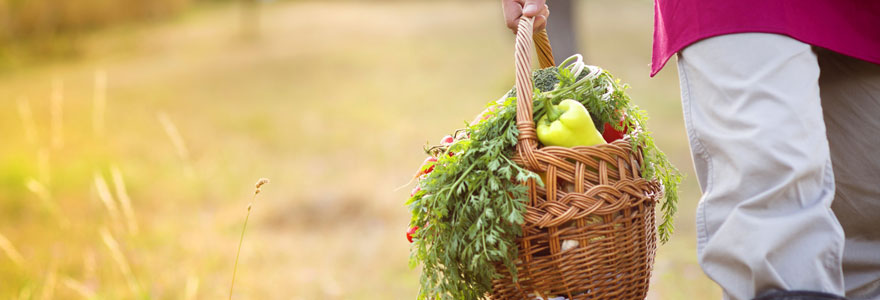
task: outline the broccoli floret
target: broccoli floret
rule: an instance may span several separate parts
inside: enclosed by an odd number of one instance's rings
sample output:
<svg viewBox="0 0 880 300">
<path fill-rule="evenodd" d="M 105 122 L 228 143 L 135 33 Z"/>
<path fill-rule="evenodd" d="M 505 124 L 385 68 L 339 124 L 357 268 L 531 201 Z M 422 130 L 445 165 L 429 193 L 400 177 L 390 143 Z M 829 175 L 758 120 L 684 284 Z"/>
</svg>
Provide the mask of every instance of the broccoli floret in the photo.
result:
<svg viewBox="0 0 880 300">
<path fill-rule="evenodd" d="M 549 68 L 539 69 L 533 71 L 532 76 L 534 87 L 539 89 L 540 91 L 545 92 L 553 90 L 555 86 L 559 81 L 558 74 L 558 69 L 555 67 L 547 67 Z M 516 97 L 516 91 L 514 86 L 508 93 L 508 97 Z"/>
<path fill-rule="evenodd" d="M 539 69 L 534 71 L 532 75 L 534 86 L 543 92 L 551 91 L 559 81 L 558 74 L 558 69 L 555 67 L 547 67 L 549 68 Z"/>
</svg>

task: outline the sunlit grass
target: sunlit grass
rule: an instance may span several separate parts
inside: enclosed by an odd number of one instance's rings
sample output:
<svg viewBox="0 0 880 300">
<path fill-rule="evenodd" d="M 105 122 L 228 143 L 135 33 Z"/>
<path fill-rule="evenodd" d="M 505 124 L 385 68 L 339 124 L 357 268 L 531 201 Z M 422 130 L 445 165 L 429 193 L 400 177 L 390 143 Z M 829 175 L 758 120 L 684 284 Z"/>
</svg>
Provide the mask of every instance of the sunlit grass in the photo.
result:
<svg viewBox="0 0 880 300">
<path fill-rule="evenodd" d="M 83 56 L 74 60 L 33 65 L 0 75 L 0 122 L 0 299 L 35 299 L 47 294 L 59 299 L 96 298 L 226 299 L 243 222 L 242 209 L 251 192 L 253 178 L 272 177 L 273 187 L 260 196 L 260 208 L 252 212 L 235 285 L 236 299 L 408 299 L 416 295 L 418 273 L 407 268 L 408 244 L 404 237 L 409 215 L 403 204 L 408 191 L 392 189 L 406 182 L 424 157 L 420 147 L 459 127 L 512 85 L 512 38 L 502 25 L 497 2 L 433 3 L 264 3 L 260 39 L 240 39 L 236 6 L 212 6 L 164 23 L 99 32 L 82 38 Z M 656 79 L 647 80 L 651 9 L 649 1 L 626 2 L 605 0 L 581 6 L 588 61 L 605 67 L 631 85 L 631 97 L 649 111 L 658 143 L 684 172 L 691 172 L 673 67 Z M 691 214 L 699 193 L 691 175 L 684 184 L 678 232 L 667 246 L 660 247 L 651 292 L 652 299 L 705 299 L 719 294 L 696 265 Z"/>
</svg>

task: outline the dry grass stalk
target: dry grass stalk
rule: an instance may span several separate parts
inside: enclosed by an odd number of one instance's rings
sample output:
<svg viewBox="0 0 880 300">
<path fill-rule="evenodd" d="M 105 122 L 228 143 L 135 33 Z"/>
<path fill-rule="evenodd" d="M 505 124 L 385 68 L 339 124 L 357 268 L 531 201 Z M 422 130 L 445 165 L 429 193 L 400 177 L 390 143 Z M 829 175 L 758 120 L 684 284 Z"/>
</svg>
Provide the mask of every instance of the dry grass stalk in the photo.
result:
<svg viewBox="0 0 880 300">
<path fill-rule="evenodd" d="M 57 149 L 62 148 L 64 144 L 63 131 L 63 104 L 64 100 L 63 91 L 63 81 L 59 79 L 55 79 L 52 85 L 52 89 L 50 101 L 51 129 L 51 137 L 52 135 L 51 143 L 52 147 Z"/>
<path fill-rule="evenodd" d="M 4 235 L 0 234 L 0 248 L 18 267 L 23 268 L 24 266 L 24 259 L 14 246 Z"/>
<path fill-rule="evenodd" d="M 185 295 L 184 299 L 189 300 L 197 299 L 198 290 L 199 286 L 199 278 L 194 275 L 189 275 L 186 282 L 185 291 Z"/>
<path fill-rule="evenodd" d="M 62 227 L 67 227 L 70 223 L 67 217 L 62 214 L 60 207 L 56 202 L 54 202 L 50 192 L 46 187 L 34 178 L 28 178 L 26 181 L 26 188 L 35 194 L 45 209 L 57 219 Z"/>
<path fill-rule="evenodd" d="M 46 277 L 44 285 L 42 290 L 40 300 L 49 300 L 54 299 L 54 293 L 56 288 L 57 282 L 57 262 L 53 260 L 50 264 L 48 274 Z"/>
<path fill-rule="evenodd" d="M 158 112 L 157 117 L 165 131 L 171 140 L 178 153 L 178 155 L 185 164 L 186 162 L 186 171 L 188 176 L 192 176 L 193 172 L 189 164 L 190 163 L 188 150 L 180 133 L 175 125 L 167 114 L 163 112 Z"/>
<path fill-rule="evenodd" d="M 95 176 L 95 184 L 97 193 L 99 198 L 107 209 L 112 221 L 117 225 L 120 220 L 120 213 L 118 207 L 113 199 L 108 186 L 104 178 L 100 173 L 96 172 L 94 176 Z"/>
<path fill-rule="evenodd" d="M 32 192 L 38 196 L 42 201 L 47 202 L 46 204 L 55 204 L 51 202 L 51 196 L 47 188 L 37 180 L 33 178 L 28 178 L 26 181 L 26 187 Z"/>
<path fill-rule="evenodd" d="M 127 227 L 130 233 L 137 234 L 139 229 L 133 210 L 130 198 L 127 191 L 122 173 L 116 165 L 111 166 L 111 172 L 117 197 L 121 205 L 123 214 L 125 218 Z"/>
<path fill-rule="evenodd" d="M 103 241 L 109 250 L 113 259 L 126 280 L 133 295 L 140 296 L 140 288 L 125 257 L 122 252 L 117 242 L 113 237 L 107 228 L 101 228 L 100 231 Z"/>
<path fill-rule="evenodd" d="M 37 134 L 36 126 L 33 115 L 28 98 L 18 98 L 18 110 L 22 121 L 25 134 L 27 141 L 32 144 L 36 144 L 38 139 Z"/>
<path fill-rule="evenodd" d="M 107 76 L 105 71 L 101 70 L 97 70 L 95 73 L 95 80 L 93 104 L 93 129 L 95 137 L 103 137 L 104 133 L 107 86 Z"/>
<path fill-rule="evenodd" d="M 96 293 L 92 289 L 80 282 L 73 279 L 69 277 L 63 276 L 61 279 L 61 283 L 66 287 L 71 290 L 79 294 L 82 298 L 87 299 L 92 299 L 96 298 Z"/>
<path fill-rule="evenodd" d="M 237 251 L 233 269 L 232 280 L 230 286 L 229 299 L 231 300 L 232 298 L 235 279 L 237 268 L 238 263 L 244 236 L 252 207 L 257 195 L 261 192 L 261 188 L 264 184 L 269 183 L 269 179 L 265 178 L 260 178 L 256 183 L 254 192 L 251 203 L 248 204 L 246 217 L 243 226 Z"/>
</svg>

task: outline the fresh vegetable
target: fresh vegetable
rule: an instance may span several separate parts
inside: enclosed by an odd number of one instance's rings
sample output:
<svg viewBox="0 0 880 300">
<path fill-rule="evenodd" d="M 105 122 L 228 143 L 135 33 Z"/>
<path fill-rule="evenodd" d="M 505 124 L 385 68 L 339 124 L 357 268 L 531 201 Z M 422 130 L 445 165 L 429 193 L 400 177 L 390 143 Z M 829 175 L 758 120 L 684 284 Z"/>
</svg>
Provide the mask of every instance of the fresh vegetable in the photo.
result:
<svg viewBox="0 0 880 300">
<path fill-rule="evenodd" d="M 411 192 L 410 198 L 411 197 L 412 197 L 420 191 L 421 191 L 421 188 L 417 186 L 417 187 L 414 188 Z"/>
<path fill-rule="evenodd" d="M 628 126 L 624 124 L 625 118 L 625 113 L 621 115 L 621 118 L 614 126 L 612 122 L 604 122 L 604 130 L 602 131 L 602 135 L 606 142 L 612 142 L 619 139 L 622 139 L 629 130 Z"/>
<path fill-rule="evenodd" d="M 419 228 L 418 226 L 413 226 L 409 228 L 409 229 L 406 233 L 406 237 L 409 242 L 412 243 L 413 241 L 413 237 Z"/>
<path fill-rule="evenodd" d="M 425 159 L 425 160 L 420 168 L 420 169 L 416 176 L 419 176 L 430 173 L 434 170 L 434 167 L 437 161 L 438 161 L 436 157 L 429 157 Z"/>
<path fill-rule="evenodd" d="M 604 123 L 604 131 L 602 135 L 603 139 L 607 142 L 612 142 L 619 139 L 623 138 L 628 128 L 623 125 L 623 121 L 620 121 L 618 126 L 623 128 L 622 130 L 618 130 L 611 125 L 611 123 Z"/>
<path fill-rule="evenodd" d="M 454 138 L 450 135 L 448 135 L 441 139 L 441 145 L 449 145 L 453 143 L 454 142 Z"/>
<path fill-rule="evenodd" d="M 558 105 L 551 105 L 549 101 L 545 101 L 545 108 L 547 112 L 539 121 L 537 125 L 537 135 L 539 140 L 543 145 L 548 146 L 574 147 L 577 146 L 591 146 L 605 143 L 601 134 L 597 131 L 593 122 L 585 107 L 580 102 L 570 99 L 562 100 Z"/>
<path fill-rule="evenodd" d="M 561 249 L 563 251 L 564 251 L 575 248 L 578 246 L 578 241 L 574 240 L 565 240 L 562 242 Z"/>
<path fill-rule="evenodd" d="M 420 178 L 421 191 L 415 194 L 406 202 L 412 213 L 411 226 L 430 224 L 421 228 L 411 247 L 410 266 L 422 266 L 419 299 L 482 299 L 491 289 L 491 281 L 497 277 L 496 264 L 501 263 L 516 277 L 515 263 L 518 257 L 516 239 L 521 234 L 523 219 L 528 198 L 528 188 L 520 183 L 530 180 L 540 180 L 538 175 L 517 165 L 511 160 L 519 133 L 515 125 L 516 107 L 516 94 L 511 90 L 502 100 L 490 102 L 486 111 L 464 129 L 453 135 L 467 137 L 447 146 L 432 147 L 427 151 L 438 159 L 431 172 Z M 558 105 L 565 99 L 572 99 L 582 104 L 590 113 L 595 128 L 604 129 L 604 123 L 624 121 L 622 125 L 629 128 L 630 141 L 634 149 L 641 149 L 643 153 L 642 178 L 657 180 L 663 185 L 665 198 L 661 206 L 663 216 L 659 218 L 659 238 L 665 242 L 672 231 L 672 217 L 676 210 L 677 186 L 682 177 L 656 146 L 646 127 L 647 119 L 644 112 L 633 104 L 624 92 L 625 88 L 607 72 L 596 67 L 584 65 L 578 56 L 567 60 L 559 67 L 537 70 L 533 73 L 534 89 L 533 120 L 541 120 L 548 112 L 548 105 Z M 454 151 L 455 156 L 437 155 Z"/>
<path fill-rule="evenodd" d="M 527 188 L 519 183 L 532 179 L 537 179 L 537 175 L 517 165 L 510 159 L 518 134 L 512 118 L 516 115 L 511 102 L 516 99 L 505 97 L 502 103 L 491 102 L 498 109 L 487 114 L 487 118 L 454 135 L 465 137 L 446 147 L 438 146 L 429 147 L 426 152 L 439 158 L 434 170 L 419 181 L 422 190 L 407 202 L 413 214 L 410 225 L 432 224 L 419 229 L 418 238 L 414 240 L 410 257 L 411 267 L 421 263 L 423 267 L 420 299 L 480 299 L 490 287 L 491 280 L 495 275 L 495 262 L 504 262 L 511 268 L 517 252 L 515 240 L 521 233 Z M 441 155 L 447 152 L 454 152 L 455 156 Z"/>
</svg>

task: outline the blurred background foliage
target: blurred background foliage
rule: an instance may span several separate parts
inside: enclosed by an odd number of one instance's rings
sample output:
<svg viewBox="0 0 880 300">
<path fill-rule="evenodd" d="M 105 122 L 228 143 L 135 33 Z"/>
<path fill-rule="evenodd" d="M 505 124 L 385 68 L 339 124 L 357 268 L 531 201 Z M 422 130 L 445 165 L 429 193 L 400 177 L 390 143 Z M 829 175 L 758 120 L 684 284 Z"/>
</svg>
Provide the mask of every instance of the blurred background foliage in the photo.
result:
<svg viewBox="0 0 880 300">
<path fill-rule="evenodd" d="M 271 179 L 255 203 L 242 250 L 235 290 L 235 299 L 406 299 L 416 297 L 419 271 L 407 267 L 409 246 L 404 237 L 410 216 L 404 204 L 410 189 L 394 190 L 408 180 L 425 157 L 422 148 L 461 126 L 513 85 L 512 36 L 503 24 L 498 1 L 270 1 L 172 0 L 0 0 L 0 299 L 226 299 L 235 251 L 254 181 L 263 176 Z M 654 79 L 648 78 L 653 4 L 648 0 L 575 0 L 576 34 L 588 62 L 604 67 L 631 86 L 630 95 L 652 118 L 649 123 L 661 148 L 686 175 L 675 237 L 659 249 L 648 299 L 712 299 L 721 295 L 696 264 L 693 212 L 699 197 L 683 126 L 674 63 Z"/>
<path fill-rule="evenodd" d="M 2 41 L 7 42 L 14 39 L 26 38 L 83 31 L 140 19 L 154 19 L 171 15 L 189 7 L 193 0 L 158 0 L 148 1 L 126 0 L 73 0 L 65 1 L 43 0 L 2 0 L 0 4 L 0 18 L 3 22 Z"/>
<path fill-rule="evenodd" d="M 218 3 L 238 1 L 251 6 L 255 0 L 126 0 L 0 0 L 0 68 L 18 65 L 28 61 L 41 59 L 76 56 L 81 45 L 79 40 L 82 35 L 103 28 L 114 26 L 128 26 L 140 22 L 161 22 L 199 6 L 205 6 Z"/>
</svg>

